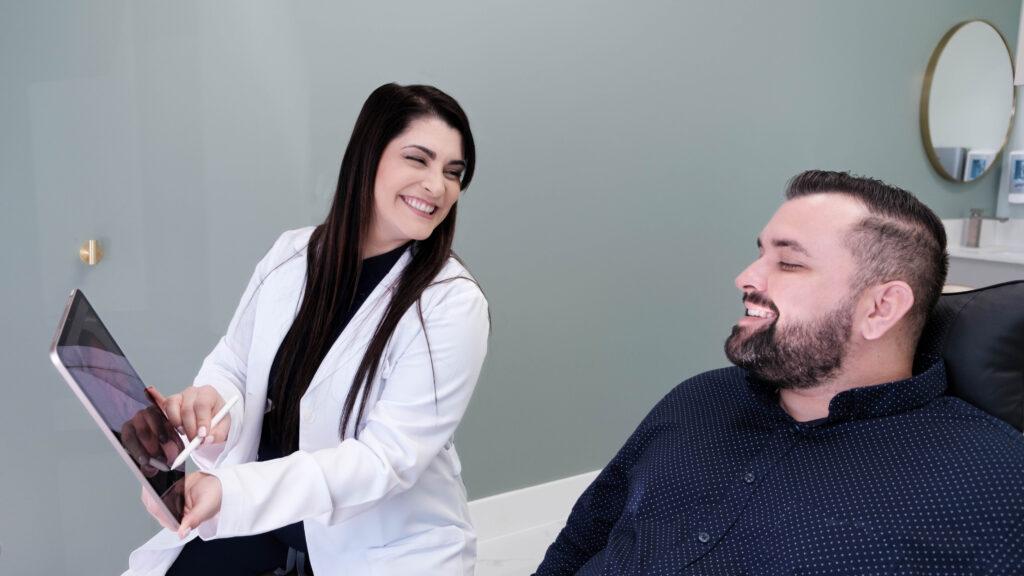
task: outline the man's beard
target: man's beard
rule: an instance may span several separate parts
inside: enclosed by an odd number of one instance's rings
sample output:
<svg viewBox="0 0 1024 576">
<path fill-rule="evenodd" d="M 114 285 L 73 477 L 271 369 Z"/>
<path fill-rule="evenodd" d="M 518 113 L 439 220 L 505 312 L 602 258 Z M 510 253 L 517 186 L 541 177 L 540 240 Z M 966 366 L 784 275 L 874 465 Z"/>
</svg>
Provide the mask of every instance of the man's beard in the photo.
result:
<svg viewBox="0 0 1024 576">
<path fill-rule="evenodd" d="M 744 297 L 744 302 L 754 302 L 770 307 L 775 314 L 775 319 L 767 328 L 753 329 L 734 326 L 725 344 L 725 353 L 730 361 L 761 379 L 772 383 L 781 388 L 798 389 L 812 388 L 832 377 L 840 371 L 852 330 L 852 316 L 854 301 L 851 297 L 819 319 L 778 329 L 777 324 L 779 317 L 777 308 L 763 297 L 753 294 Z"/>
</svg>

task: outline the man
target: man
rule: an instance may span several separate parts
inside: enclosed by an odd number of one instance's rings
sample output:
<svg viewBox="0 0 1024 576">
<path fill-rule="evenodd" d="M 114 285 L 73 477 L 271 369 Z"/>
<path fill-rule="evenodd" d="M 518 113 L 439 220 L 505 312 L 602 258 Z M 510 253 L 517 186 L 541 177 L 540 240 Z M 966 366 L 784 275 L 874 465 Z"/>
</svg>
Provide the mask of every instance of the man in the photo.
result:
<svg viewBox="0 0 1024 576">
<path fill-rule="evenodd" d="M 759 257 L 736 278 L 746 310 L 724 345 L 732 367 L 701 374 L 677 386 L 652 411 L 576 504 L 566 524 L 536 574 L 1024 574 L 1024 439 L 1012 427 L 943 392 L 947 383 L 940 359 L 913 357 L 926 317 L 938 299 L 948 266 L 943 226 L 935 214 L 907 192 L 875 180 L 813 170 L 791 180 L 786 200 L 758 237 Z"/>
</svg>

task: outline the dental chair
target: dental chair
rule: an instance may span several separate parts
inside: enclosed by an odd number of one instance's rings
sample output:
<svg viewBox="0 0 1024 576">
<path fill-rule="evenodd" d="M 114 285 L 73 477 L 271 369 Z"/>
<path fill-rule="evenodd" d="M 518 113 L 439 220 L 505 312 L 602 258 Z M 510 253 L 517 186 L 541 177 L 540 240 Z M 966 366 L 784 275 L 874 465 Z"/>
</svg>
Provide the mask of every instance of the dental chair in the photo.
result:
<svg viewBox="0 0 1024 576">
<path fill-rule="evenodd" d="M 917 353 L 943 357 L 946 366 L 948 383 L 947 394 L 958 397 L 1007 422 L 1020 431 L 1024 431 L 1024 279 L 967 291 L 943 293 L 927 322 L 918 345 Z"/>
</svg>

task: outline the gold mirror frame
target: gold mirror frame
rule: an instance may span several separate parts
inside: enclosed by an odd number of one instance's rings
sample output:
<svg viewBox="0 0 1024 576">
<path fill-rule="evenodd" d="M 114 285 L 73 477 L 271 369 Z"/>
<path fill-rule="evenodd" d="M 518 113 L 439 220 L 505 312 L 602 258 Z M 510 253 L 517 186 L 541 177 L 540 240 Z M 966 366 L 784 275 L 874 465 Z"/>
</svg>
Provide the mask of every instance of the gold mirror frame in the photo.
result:
<svg viewBox="0 0 1024 576">
<path fill-rule="evenodd" d="M 1012 98 L 1007 129 L 996 155 L 997 160 L 1004 151 L 1015 121 L 1016 95 L 1016 87 L 1012 84 L 1014 71 L 1013 53 L 1005 37 L 999 29 L 989 21 L 982 19 L 974 19 L 959 23 L 948 31 L 942 38 L 933 52 L 927 67 L 923 83 L 920 108 L 920 123 L 923 142 L 929 160 L 935 170 L 945 179 L 962 184 L 979 180 L 989 173 L 998 162 L 994 161 L 990 163 L 982 174 L 969 181 L 961 180 L 953 177 L 942 165 L 935 151 L 931 136 L 929 121 L 929 104 L 934 73 L 940 58 L 947 44 L 960 29 L 969 24 L 979 22 L 987 25 L 993 29 L 998 35 L 1006 49 L 1010 70 Z"/>
</svg>

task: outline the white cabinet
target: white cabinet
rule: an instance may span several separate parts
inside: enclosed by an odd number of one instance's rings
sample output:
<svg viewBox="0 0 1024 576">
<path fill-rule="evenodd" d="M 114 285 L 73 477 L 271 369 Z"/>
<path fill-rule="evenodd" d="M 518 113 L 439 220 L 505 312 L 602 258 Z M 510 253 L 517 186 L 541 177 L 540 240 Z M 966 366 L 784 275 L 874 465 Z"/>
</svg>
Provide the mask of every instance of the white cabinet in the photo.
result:
<svg viewBox="0 0 1024 576">
<path fill-rule="evenodd" d="M 966 258 L 954 256 L 951 249 L 950 265 L 946 284 L 957 284 L 977 288 L 1013 280 L 1024 280 L 1024 264 L 1012 263 L 974 258 Z"/>
</svg>

